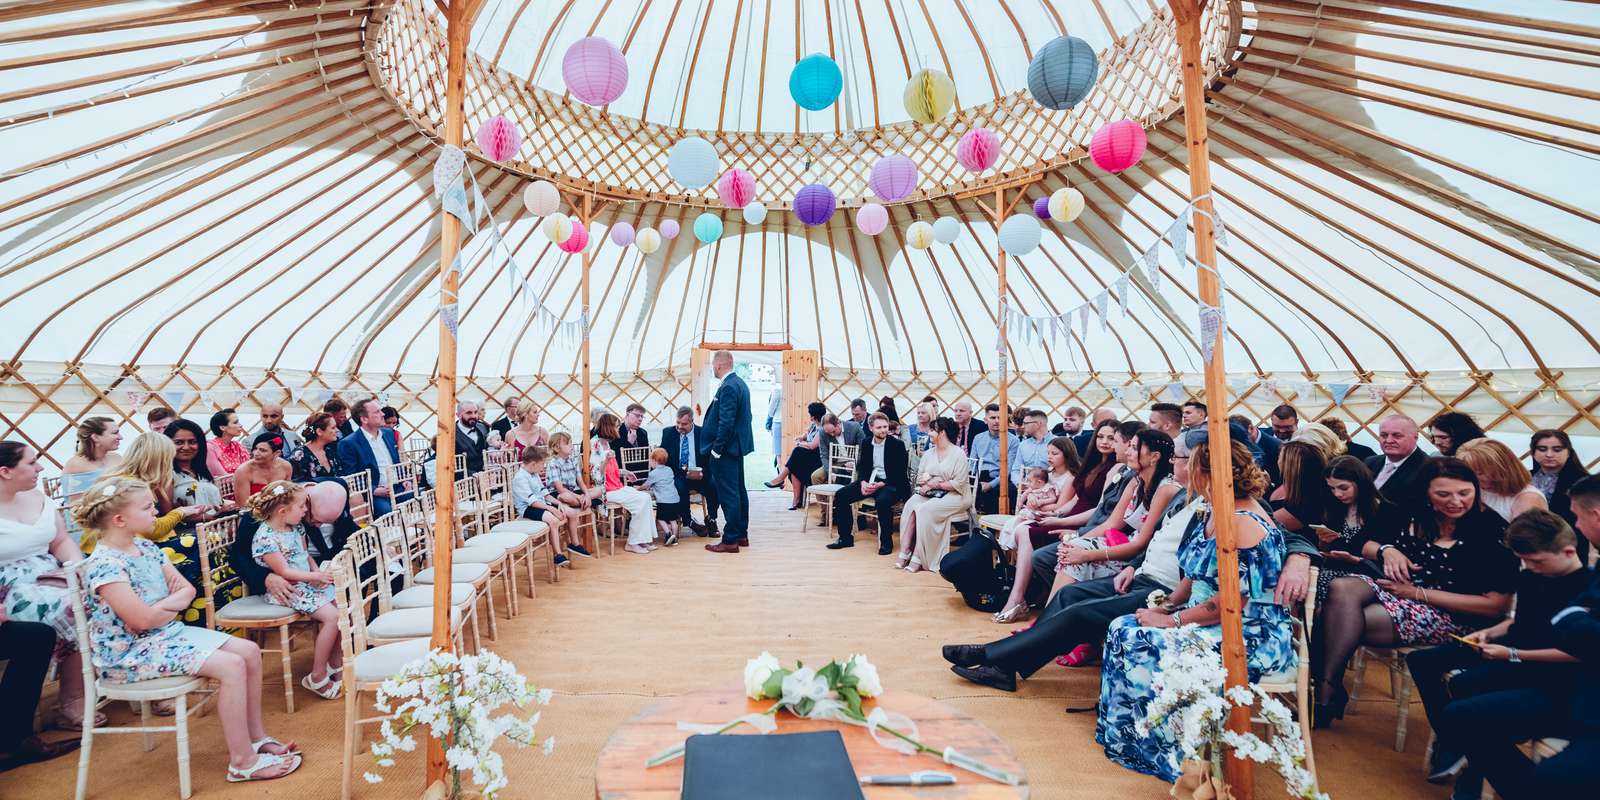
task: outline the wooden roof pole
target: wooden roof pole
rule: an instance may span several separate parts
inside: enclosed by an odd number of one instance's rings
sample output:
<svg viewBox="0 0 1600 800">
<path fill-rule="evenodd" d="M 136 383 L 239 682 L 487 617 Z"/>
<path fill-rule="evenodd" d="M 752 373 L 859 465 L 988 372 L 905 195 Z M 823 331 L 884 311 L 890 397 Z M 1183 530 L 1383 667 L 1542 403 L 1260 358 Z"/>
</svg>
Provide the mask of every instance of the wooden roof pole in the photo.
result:
<svg viewBox="0 0 1600 800">
<path fill-rule="evenodd" d="M 1205 76 L 1202 70 L 1200 18 L 1207 0 L 1168 0 L 1176 19 L 1180 59 L 1191 196 L 1197 205 L 1193 220 L 1200 303 L 1220 307 L 1220 284 L 1216 266 L 1216 248 L 1210 175 L 1205 100 Z M 1222 636 L 1222 654 L 1228 688 L 1248 685 L 1247 657 L 1242 636 L 1241 599 L 1235 530 L 1231 448 L 1218 445 L 1229 441 L 1226 415 L 1217 413 L 1208 419 L 1211 517 L 1216 545 Z M 1205 401 L 1213 408 L 1227 408 L 1226 397 L 1223 326 L 1217 325 L 1211 358 L 1204 366 Z M 1233 755 L 1225 760 L 1226 779 L 1235 800 L 1250 800 L 1254 791 L 1251 762 Z M 1242 734 L 1249 732 L 1250 718 L 1246 707 L 1232 706 L 1227 727 Z"/>
<path fill-rule="evenodd" d="M 589 431 L 591 424 L 591 404 L 590 323 L 590 286 L 592 254 L 598 243 L 591 242 L 592 246 L 587 246 L 583 249 L 581 259 L 581 300 L 580 305 L 581 345 L 580 349 L 581 375 L 582 415 L 579 422 L 582 435 L 580 484 L 589 473 L 592 447 Z M 584 193 L 580 222 L 588 229 L 592 224 L 594 214 L 592 193 Z"/>
</svg>

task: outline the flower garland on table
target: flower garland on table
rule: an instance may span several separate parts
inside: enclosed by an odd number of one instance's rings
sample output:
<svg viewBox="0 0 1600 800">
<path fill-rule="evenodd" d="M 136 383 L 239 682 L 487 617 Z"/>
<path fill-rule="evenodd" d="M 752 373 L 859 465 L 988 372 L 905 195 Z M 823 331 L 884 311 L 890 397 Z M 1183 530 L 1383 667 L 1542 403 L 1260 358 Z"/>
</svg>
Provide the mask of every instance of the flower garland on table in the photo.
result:
<svg viewBox="0 0 1600 800">
<path fill-rule="evenodd" d="M 1135 731 L 1142 737 L 1165 725 L 1173 734 L 1179 751 L 1171 756 L 1181 775 L 1172 792 L 1173 797 L 1191 798 L 1232 797 L 1223 777 L 1224 746 L 1237 757 L 1275 766 L 1291 796 L 1313 800 L 1327 800 L 1327 794 L 1316 791 L 1314 778 L 1305 768 L 1306 755 L 1299 725 L 1288 708 L 1254 683 L 1225 690 L 1226 673 L 1220 654 L 1207 639 L 1187 627 L 1174 629 L 1172 646 L 1163 653 L 1152 683 L 1157 695 L 1148 708 L 1146 717 L 1135 722 Z M 1250 732 L 1240 734 L 1225 727 L 1232 706 L 1248 707 L 1259 703 L 1259 714 L 1268 726 L 1270 743 Z M 1146 603 L 1154 606 L 1167 600 L 1153 591 Z"/>
<path fill-rule="evenodd" d="M 880 696 L 884 689 L 876 667 L 861 654 L 840 662 L 835 659 L 816 671 L 797 661 L 794 669 L 785 669 L 776 657 L 764 651 L 758 657 L 747 661 L 744 673 L 745 692 L 751 700 L 775 700 L 772 706 L 760 713 L 747 714 L 718 726 L 679 722 L 679 729 L 699 734 L 719 735 L 747 723 L 765 735 L 776 729 L 775 715 L 782 709 L 804 719 L 829 720 L 865 727 L 876 743 L 909 755 L 930 754 L 939 757 L 946 763 L 1007 785 L 1018 785 L 1021 779 L 1009 772 L 987 765 L 950 747 L 940 750 L 920 742 L 914 720 L 877 707 L 869 714 L 862 711 L 863 700 Z M 659 766 L 683 756 L 686 744 L 679 743 L 656 754 L 645 763 L 647 767 Z"/>
<path fill-rule="evenodd" d="M 492 749 L 502 736 L 522 746 L 534 745 L 539 712 L 525 718 L 511 713 L 491 718 L 491 712 L 508 703 L 523 711 L 533 704 L 548 705 L 551 689 L 533 690 L 512 663 L 489 651 L 464 656 L 437 649 L 403 667 L 395 676 L 383 682 L 377 693 L 376 708 L 394 716 L 381 721 L 381 740 L 370 748 L 377 767 L 393 767 L 395 751 L 410 752 L 417 746 L 411 731 L 421 725 L 444 745 L 450 780 L 440 796 L 455 799 L 463 797 L 462 774 L 468 771 L 486 799 L 508 785 L 501 756 Z M 368 783 L 381 783 L 382 777 L 371 770 L 363 776 Z M 554 736 L 543 741 L 542 750 L 547 755 L 554 749 Z M 399 719 L 399 730 L 392 723 L 392 719 Z"/>
</svg>

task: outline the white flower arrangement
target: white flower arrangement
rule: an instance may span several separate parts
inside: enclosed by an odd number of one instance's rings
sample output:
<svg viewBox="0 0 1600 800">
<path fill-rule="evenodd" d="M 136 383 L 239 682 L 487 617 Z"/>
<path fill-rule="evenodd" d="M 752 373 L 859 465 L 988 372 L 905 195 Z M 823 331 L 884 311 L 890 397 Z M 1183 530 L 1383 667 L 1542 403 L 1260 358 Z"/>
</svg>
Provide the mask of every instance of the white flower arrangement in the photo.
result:
<svg viewBox="0 0 1600 800">
<path fill-rule="evenodd" d="M 523 711 L 535 704 L 545 706 L 551 699 L 550 689 L 532 690 L 512 663 L 487 650 L 464 656 L 436 649 L 403 667 L 396 675 L 382 684 L 377 693 L 376 708 L 395 717 L 382 720 L 380 727 L 382 741 L 372 744 L 371 752 L 377 767 L 392 767 L 394 752 L 410 752 L 417 746 L 411 731 L 420 726 L 443 744 L 450 775 L 447 797 L 462 797 L 462 774 L 468 772 L 487 799 L 508 785 L 501 756 L 492 749 L 502 736 L 522 746 L 533 745 L 539 714 L 490 716 L 492 712 L 508 703 Z M 380 783 L 382 776 L 370 770 L 362 776 L 370 783 Z M 548 754 L 555 748 L 553 736 L 542 742 L 543 753 Z"/>
<path fill-rule="evenodd" d="M 1146 717 L 1135 722 L 1135 730 L 1141 737 L 1164 725 L 1171 729 L 1179 749 L 1172 757 L 1175 765 L 1183 774 L 1178 785 L 1193 790 L 1191 783 L 1221 782 L 1224 745 L 1239 757 L 1276 767 L 1291 795 L 1309 800 L 1327 800 L 1327 794 L 1315 791 L 1313 778 L 1305 768 L 1305 752 L 1299 724 L 1286 706 L 1254 684 L 1224 690 L 1226 674 L 1221 657 L 1210 642 L 1196 633 L 1175 629 L 1171 646 L 1165 650 L 1151 684 L 1157 695 L 1148 707 Z M 1249 707 L 1258 703 L 1261 719 L 1268 725 L 1270 742 L 1250 733 L 1240 734 L 1225 728 L 1233 705 Z"/>
</svg>

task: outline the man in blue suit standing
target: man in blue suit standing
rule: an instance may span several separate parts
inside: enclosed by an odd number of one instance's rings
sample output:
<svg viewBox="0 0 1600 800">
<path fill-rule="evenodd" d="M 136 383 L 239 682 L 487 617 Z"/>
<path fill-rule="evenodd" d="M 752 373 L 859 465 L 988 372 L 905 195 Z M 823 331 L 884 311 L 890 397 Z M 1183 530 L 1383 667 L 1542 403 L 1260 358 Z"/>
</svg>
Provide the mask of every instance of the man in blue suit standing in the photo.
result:
<svg viewBox="0 0 1600 800">
<path fill-rule="evenodd" d="M 377 517 L 389 513 L 393 506 L 393 499 L 389 497 L 389 490 L 381 481 L 382 470 L 401 462 L 396 431 L 384 426 L 381 406 L 375 398 L 369 398 L 356 402 L 352 408 L 353 419 L 357 426 L 353 432 L 339 440 L 336 448 L 341 467 L 352 472 L 358 469 L 367 471 L 371 480 L 373 517 Z"/>
<path fill-rule="evenodd" d="M 704 427 L 705 435 L 710 445 L 709 474 L 716 491 L 724 522 L 723 533 L 720 543 L 705 545 L 708 551 L 723 553 L 738 553 L 741 546 L 748 546 L 748 497 L 743 474 L 743 457 L 754 450 L 749 388 L 735 371 L 731 352 L 722 350 L 715 353 L 712 360 L 713 373 L 722 382 L 708 411 Z"/>
</svg>

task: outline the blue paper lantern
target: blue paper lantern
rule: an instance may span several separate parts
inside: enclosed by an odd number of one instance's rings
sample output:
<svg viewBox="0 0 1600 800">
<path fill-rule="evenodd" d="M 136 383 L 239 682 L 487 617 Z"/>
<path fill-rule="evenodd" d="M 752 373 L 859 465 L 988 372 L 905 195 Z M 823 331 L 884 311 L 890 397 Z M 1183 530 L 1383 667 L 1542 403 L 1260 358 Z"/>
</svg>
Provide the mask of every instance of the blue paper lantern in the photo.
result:
<svg viewBox="0 0 1600 800">
<path fill-rule="evenodd" d="M 814 111 L 824 109 L 835 102 L 843 88 L 842 70 L 834 60 L 820 53 L 814 53 L 800 60 L 791 71 L 789 86 L 792 98 L 802 107 Z"/>
<path fill-rule="evenodd" d="M 723 228 L 722 219 L 716 214 L 708 212 L 698 215 L 693 226 L 693 233 L 700 242 L 707 244 L 715 242 L 722 234 Z"/>
<path fill-rule="evenodd" d="M 1069 109 L 1084 99 L 1094 86 L 1098 71 L 1098 61 L 1093 48 L 1085 40 L 1072 36 L 1061 36 L 1047 43 L 1036 53 L 1029 66 L 1027 76 L 1029 91 L 1040 105 L 1053 110 Z"/>
<path fill-rule="evenodd" d="M 668 170 L 671 177 L 681 185 L 689 189 L 699 189 L 711 183 L 721 170 L 720 162 L 715 147 L 702 137 L 691 136 L 680 140 L 671 147 L 668 153 Z"/>
</svg>

